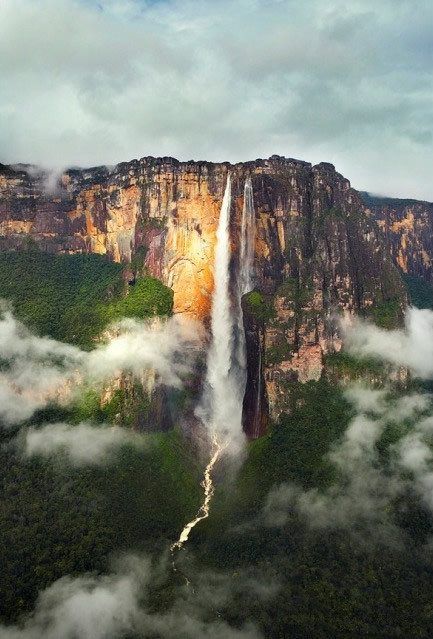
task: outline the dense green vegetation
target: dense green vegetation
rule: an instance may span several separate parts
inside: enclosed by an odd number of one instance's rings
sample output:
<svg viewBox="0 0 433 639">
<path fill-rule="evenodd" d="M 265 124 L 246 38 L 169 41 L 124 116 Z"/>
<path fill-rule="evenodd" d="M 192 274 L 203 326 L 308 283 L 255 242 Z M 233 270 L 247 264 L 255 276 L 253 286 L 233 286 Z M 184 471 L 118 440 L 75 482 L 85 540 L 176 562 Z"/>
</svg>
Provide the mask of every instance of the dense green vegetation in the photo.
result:
<svg viewBox="0 0 433 639">
<path fill-rule="evenodd" d="M 290 415 L 284 416 L 268 435 L 252 442 L 249 449 L 249 455 L 242 469 L 239 479 L 241 489 L 243 493 L 242 502 L 245 507 L 250 501 L 257 505 L 266 496 L 273 485 L 286 481 L 294 481 L 305 487 L 322 486 L 327 485 L 334 476 L 332 467 L 324 458 L 332 442 L 343 433 L 351 416 L 350 406 L 343 397 L 339 388 L 324 379 L 318 382 L 292 383 L 287 405 L 291 407 Z M 256 477 L 260 477 L 259 484 Z"/>
<path fill-rule="evenodd" d="M 400 300 L 397 298 L 393 298 L 388 300 L 385 300 L 371 307 L 371 316 L 375 324 L 380 327 L 388 330 L 401 327 L 401 313 Z"/>
<path fill-rule="evenodd" d="M 351 379 L 361 378 L 361 379 L 383 374 L 384 370 L 383 363 L 374 359 L 359 359 L 351 355 L 345 351 L 338 351 L 340 352 L 328 353 L 324 358 L 324 364 L 327 370 L 328 374 L 332 376 L 336 379 L 340 379 L 345 376 Z"/>
<path fill-rule="evenodd" d="M 328 491 L 343 481 L 328 455 L 345 431 L 353 411 L 338 388 L 323 380 L 293 386 L 290 399 L 292 412 L 273 427 L 269 435 L 249 444 L 247 455 L 235 483 L 221 469 L 217 475 L 218 486 L 210 517 L 194 530 L 189 543 L 189 552 L 195 555 L 187 576 L 194 580 L 194 573 L 210 569 L 219 569 L 236 581 L 245 569 L 250 576 L 263 574 L 262 583 L 276 581 L 279 586 L 267 602 L 255 596 L 235 597 L 217 607 L 219 617 L 239 626 L 246 621 L 253 621 L 268 639 L 344 638 L 349 637 L 428 637 L 433 619 L 433 566 L 426 547 L 433 532 L 433 520 L 414 493 L 389 504 L 389 518 L 401 532 L 397 534 L 391 525 L 388 532 L 374 523 L 355 521 L 347 528 L 314 529 L 293 510 L 279 527 L 266 526 L 259 519 L 271 487 L 290 482 L 305 490 Z M 23 460 L 8 447 L 1 450 L 3 473 L 0 527 L 0 544 L 3 570 L 0 576 L 0 586 L 3 618 L 15 618 L 19 612 L 31 609 L 37 590 L 65 573 L 76 574 L 90 570 L 105 572 L 113 552 L 126 549 L 145 550 L 157 559 L 198 506 L 200 470 L 189 447 L 177 431 L 150 437 L 145 448 L 124 447 L 101 468 L 74 468 L 63 458 Z M 154 611 L 164 612 L 174 601 L 179 576 L 171 574 L 155 585 L 152 597 Z M 380 455 L 408 429 L 398 432 L 399 424 L 391 424 L 377 444 Z"/>
<path fill-rule="evenodd" d="M 388 529 L 381 522 L 352 520 L 349 525 L 317 529 L 293 510 L 279 527 L 264 524 L 263 511 L 271 489 L 282 484 L 296 485 L 302 491 L 316 491 L 319 496 L 343 489 L 349 478 L 343 477 L 329 455 L 341 439 L 354 413 L 338 386 L 324 378 L 318 382 L 286 385 L 288 414 L 272 427 L 268 435 L 248 444 L 246 456 L 236 477 L 223 466 L 217 470 L 217 487 L 210 518 L 193 530 L 189 545 L 191 574 L 218 568 L 235 584 L 244 571 L 265 589 L 272 580 L 279 585 L 266 602 L 254 595 L 232 597 L 213 614 L 239 627 L 246 621 L 253 621 L 267 639 L 417 638 L 430 639 L 433 625 L 433 563 L 430 557 L 433 519 L 414 490 L 393 500 L 387 505 Z M 9 623 L 33 608 L 38 591 L 65 574 L 108 573 L 111 558 L 124 550 L 145 551 L 158 562 L 186 521 L 196 513 L 201 497 L 201 469 L 195 452 L 177 428 L 166 433 L 146 435 L 139 445 L 126 444 L 111 454 L 102 466 L 73 466 L 65 456 L 25 459 L 13 442 L 16 432 L 2 430 L 0 444 L 0 618 Z M 22 254 L 0 255 L 0 295 L 12 300 L 18 316 L 39 332 L 90 347 L 96 334 L 109 322 L 125 315 L 141 317 L 171 313 L 172 293 L 154 278 L 139 278 L 126 295 L 120 267 L 97 256 L 48 256 L 35 250 Z M 32 421 L 35 426 L 66 419 L 71 423 L 90 420 L 104 429 L 104 423 L 117 421 L 128 426 L 149 409 L 148 398 L 135 386 L 127 391 L 120 387 L 103 407 L 95 389 L 88 389 L 71 408 L 63 409 L 53 406 L 39 412 Z M 345 353 L 328 355 L 327 367 L 338 376 L 344 373 L 354 377 L 381 373 L 377 362 L 360 362 Z M 376 469 L 380 463 L 387 473 L 390 448 L 411 429 L 409 422 L 388 424 L 377 444 Z M 176 598 L 179 575 L 169 574 L 153 586 L 152 603 L 155 612 L 165 612 Z M 267 297 L 254 290 L 244 301 L 258 323 L 272 320 L 273 309 Z M 415 278 L 407 281 L 414 303 L 432 307 L 433 292 Z M 297 308 L 307 301 L 308 286 L 302 291 L 290 280 L 283 285 L 295 295 Z M 396 310 L 393 305 L 379 310 L 377 320 L 386 327 Z M 269 355 L 277 359 L 287 355 L 279 346 Z M 180 390 L 176 400 L 180 405 L 187 399 Z"/>
<path fill-rule="evenodd" d="M 102 255 L 52 255 L 33 249 L 21 252 L 0 253 L 0 297 L 11 302 L 16 316 L 40 335 L 46 335 L 87 348 L 91 348 L 95 338 L 109 322 L 124 316 L 144 318 L 155 314 L 162 315 L 170 314 L 172 306 L 172 291 L 155 278 L 147 277 L 139 278 L 126 295 L 126 287 L 122 278 L 122 266 L 111 262 Z"/>
<path fill-rule="evenodd" d="M 250 443 L 248 456 L 241 470 L 235 491 L 228 493 L 219 487 L 210 520 L 194 533 L 195 550 L 204 564 L 227 570 L 232 574 L 254 564 L 264 570 L 270 580 L 277 575 L 279 587 L 276 597 L 266 604 L 245 599 L 241 606 L 233 601 L 222 614 L 235 624 L 253 618 L 266 637 L 274 639 L 286 637 L 293 639 L 363 637 L 429 637 L 433 621 L 433 568 L 428 549 L 433 531 L 433 519 L 414 492 L 390 502 L 387 511 L 389 522 L 385 527 L 372 520 L 357 521 L 355 517 L 344 527 L 315 528 L 295 511 L 288 511 L 287 522 L 276 527 L 260 525 L 259 514 L 272 486 L 285 483 L 316 491 L 318 496 L 326 491 L 343 490 L 346 482 L 328 456 L 347 428 L 353 411 L 337 388 L 324 380 L 297 386 L 292 393 L 294 411 L 274 427 L 268 436 Z M 387 461 L 385 453 L 409 428 L 395 423 L 388 426 L 376 445 L 385 470 Z"/>
<path fill-rule="evenodd" d="M 300 313 L 302 311 L 302 307 L 310 302 L 314 291 L 312 281 L 308 280 L 302 283 L 298 278 L 292 277 L 286 277 L 284 281 L 279 286 L 277 290 L 278 295 L 286 297 L 294 302 L 296 313 Z"/>
<path fill-rule="evenodd" d="M 110 399 L 105 403 L 101 404 L 100 390 L 93 388 L 87 388 L 67 410 L 67 420 L 77 423 L 84 421 L 90 421 L 93 423 L 114 423 L 129 427 L 137 426 L 139 421 L 147 416 L 150 406 L 150 399 L 140 383 L 131 381 L 129 388 L 119 388 L 113 391 Z"/>
<path fill-rule="evenodd" d="M 262 324 L 267 322 L 275 316 L 275 311 L 273 307 L 272 300 L 267 298 L 264 294 L 259 291 L 255 290 L 246 294 L 244 300 L 245 308 L 246 312 L 252 316 L 258 323 Z"/>
<path fill-rule="evenodd" d="M 200 471 L 190 449 L 178 431 L 146 436 L 139 446 L 125 445 L 110 457 L 105 466 L 73 466 L 66 457 L 58 455 L 49 460 L 40 458 L 24 459 L 14 441 L 15 431 L 1 429 L 0 450 L 1 479 L 0 488 L 0 617 L 8 621 L 33 607 L 38 592 L 64 574 L 76 575 L 88 571 L 107 572 L 112 554 L 124 550 L 153 550 L 173 540 L 184 523 L 198 509 L 200 494 Z M 155 315 L 170 315 L 172 307 L 172 291 L 153 277 L 140 277 L 128 289 L 122 278 L 122 266 L 96 255 L 50 255 L 30 247 L 26 252 L 0 254 L 0 296 L 12 303 L 15 314 L 30 328 L 42 334 L 91 348 L 95 339 L 108 323 L 124 317 L 144 318 Z M 72 424 L 87 420 L 104 428 L 104 424 L 116 422 L 131 427 L 149 411 L 149 398 L 140 384 L 131 382 L 128 391 L 123 387 L 115 390 L 109 401 L 101 406 L 99 390 L 90 387 L 69 407 L 50 406 L 38 412 L 31 421 L 34 426 L 64 420 Z"/>
<path fill-rule="evenodd" d="M 105 308 L 106 316 L 107 320 L 112 321 L 125 317 L 133 317 L 142 318 L 157 315 L 162 316 L 171 314 L 173 302 L 173 293 L 170 289 L 163 285 L 161 281 L 155 278 L 150 277 L 146 277 L 137 280 L 130 290 L 127 296 L 112 302 Z"/>
<path fill-rule="evenodd" d="M 433 309 L 433 289 L 432 285 L 428 283 L 420 277 L 403 274 L 403 278 L 409 293 L 411 303 L 418 308 L 423 309 Z"/>
<path fill-rule="evenodd" d="M 57 456 L 50 461 L 39 458 L 23 459 L 15 448 L 7 444 L 5 435 L 0 450 L 0 461 L 2 469 L 0 511 L 0 552 L 2 569 L 0 573 L 0 616 L 4 619 L 16 618 L 20 613 L 32 608 L 38 591 L 65 574 L 76 575 L 88 571 L 107 572 L 112 552 L 124 550 L 152 551 L 162 548 L 175 539 L 186 518 L 191 517 L 198 507 L 200 495 L 199 469 L 188 447 L 178 432 L 174 431 L 166 434 L 148 435 L 143 445 L 136 447 L 127 444 L 110 457 L 103 467 L 72 466 L 67 459 Z"/>
</svg>

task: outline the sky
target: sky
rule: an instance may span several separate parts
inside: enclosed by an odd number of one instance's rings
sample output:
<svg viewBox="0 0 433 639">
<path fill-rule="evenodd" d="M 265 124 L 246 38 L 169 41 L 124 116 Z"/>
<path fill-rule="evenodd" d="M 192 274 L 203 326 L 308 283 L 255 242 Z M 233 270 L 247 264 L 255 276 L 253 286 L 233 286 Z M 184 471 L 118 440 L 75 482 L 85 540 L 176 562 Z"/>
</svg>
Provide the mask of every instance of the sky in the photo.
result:
<svg viewBox="0 0 433 639">
<path fill-rule="evenodd" d="M 236 162 L 279 154 L 316 163 L 330 161 L 359 189 L 379 194 L 433 200 L 433 3 L 429 0 L 163 0 L 0 0 L 0 163 L 28 162 L 54 168 L 115 163 L 149 155 Z"/>
</svg>

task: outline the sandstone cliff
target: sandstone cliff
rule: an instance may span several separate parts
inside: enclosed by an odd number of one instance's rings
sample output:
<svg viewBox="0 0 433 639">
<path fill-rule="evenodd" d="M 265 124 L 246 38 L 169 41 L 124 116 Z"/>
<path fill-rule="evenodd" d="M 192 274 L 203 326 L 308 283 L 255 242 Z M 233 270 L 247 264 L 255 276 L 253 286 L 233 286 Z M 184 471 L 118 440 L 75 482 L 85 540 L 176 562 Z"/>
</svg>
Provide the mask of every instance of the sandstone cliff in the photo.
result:
<svg viewBox="0 0 433 639">
<path fill-rule="evenodd" d="M 363 193 L 363 198 L 367 207 L 367 212 L 375 219 L 385 238 L 387 249 L 394 261 L 403 273 L 420 277 L 431 283 L 433 277 L 433 203 L 414 200 L 406 200 L 390 198 L 379 198 Z"/>
<path fill-rule="evenodd" d="M 245 399 L 245 428 L 252 437 L 264 433 L 269 415 L 275 419 L 285 408 L 287 386 L 294 381 L 317 380 L 321 376 L 326 356 L 342 348 L 334 312 L 372 314 L 385 307 L 392 320 L 398 321 L 406 303 L 406 295 L 398 271 L 384 249 L 384 239 L 392 244 L 391 231 L 397 220 L 404 229 L 403 218 L 384 223 L 363 205 L 359 195 L 332 165 L 324 163 L 315 166 L 296 160 L 274 156 L 268 159 L 234 165 L 199 162 L 182 163 L 170 158 L 145 158 L 107 168 L 67 171 L 53 184 L 46 174 L 30 166 L 0 167 L 0 248 L 14 250 L 33 240 L 44 250 L 56 252 L 93 252 L 107 254 L 112 260 L 129 262 L 135 256 L 144 255 L 144 267 L 174 290 L 174 312 L 188 314 L 208 322 L 213 284 L 212 270 L 216 228 L 227 175 L 230 170 L 233 183 L 233 211 L 232 215 L 233 271 L 237 269 L 236 258 L 245 178 L 252 177 L 257 225 L 255 253 L 256 285 L 261 297 L 245 301 L 248 355 L 248 388 Z M 418 252 L 425 264 L 431 253 L 427 229 Z M 395 243 L 392 253 L 401 267 L 404 261 Z M 416 245 L 418 229 L 404 241 Z"/>
</svg>

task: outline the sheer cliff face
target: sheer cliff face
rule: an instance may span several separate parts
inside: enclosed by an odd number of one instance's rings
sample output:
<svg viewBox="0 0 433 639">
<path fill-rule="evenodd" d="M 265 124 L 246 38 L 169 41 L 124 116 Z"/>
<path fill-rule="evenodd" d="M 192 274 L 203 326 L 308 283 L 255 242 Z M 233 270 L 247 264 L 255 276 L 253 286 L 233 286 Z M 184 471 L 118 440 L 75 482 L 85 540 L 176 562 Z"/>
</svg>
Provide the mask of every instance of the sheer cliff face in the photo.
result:
<svg viewBox="0 0 433 639">
<path fill-rule="evenodd" d="M 247 304 L 245 314 L 248 354 L 248 389 L 245 400 L 245 427 L 250 435 L 259 435 L 266 427 L 268 410 L 274 419 L 284 410 L 287 383 L 320 378 L 326 354 L 340 349 L 341 343 L 334 315 L 337 310 L 347 313 L 370 312 L 378 305 L 393 302 L 398 316 L 407 300 L 397 270 L 385 253 L 380 230 L 349 183 L 329 163 L 318 166 L 278 157 L 242 164 L 181 163 L 169 158 L 159 159 L 149 158 L 118 165 L 112 170 L 104 168 L 68 172 L 62 175 L 55 190 L 50 189 L 46 176 L 24 167 L 0 167 L 0 247 L 17 249 L 31 238 L 45 250 L 73 252 L 86 251 L 107 254 L 116 261 L 129 261 L 141 246 L 145 249 L 145 267 L 174 289 L 174 311 L 208 321 L 213 287 L 213 261 L 217 223 L 228 170 L 233 180 L 233 212 L 232 216 L 233 268 L 235 272 L 244 183 L 247 176 L 252 177 L 256 215 L 256 284 L 263 295 L 261 312 Z"/>
<path fill-rule="evenodd" d="M 433 281 L 433 204 L 419 201 L 391 199 L 384 200 L 371 198 L 367 198 L 368 211 L 377 222 L 385 238 L 387 248 L 393 259 L 400 269 L 405 273 L 421 277 L 427 281 Z"/>
</svg>

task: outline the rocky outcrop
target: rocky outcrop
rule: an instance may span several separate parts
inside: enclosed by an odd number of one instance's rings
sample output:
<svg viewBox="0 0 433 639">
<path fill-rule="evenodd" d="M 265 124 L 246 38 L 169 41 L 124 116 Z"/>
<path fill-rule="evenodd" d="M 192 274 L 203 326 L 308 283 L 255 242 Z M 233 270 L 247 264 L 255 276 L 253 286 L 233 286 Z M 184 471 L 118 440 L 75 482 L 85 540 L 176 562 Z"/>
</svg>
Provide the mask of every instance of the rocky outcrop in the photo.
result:
<svg viewBox="0 0 433 639">
<path fill-rule="evenodd" d="M 406 303 L 406 296 L 398 271 L 385 251 L 381 230 L 347 179 L 338 174 L 332 165 L 324 163 L 315 166 L 296 160 L 274 156 L 268 159 L 232 165 L 197 162 L 182 163 L 170 158 L 147 158 L 106 168 L 67 171 L 53 184 L 46 174 L 31 167 L 0 167 L 0 247 L 13 250 L 34 241 L 44 250 L 59 252 L 94 252 L 108 255 L 112 260 L 135 263 L 137 256 L 144 256 L 144 268 L 174 290 L 174 311 L 208 321 L 213 287 L 213 260 L 216 229 L 228 171 L 232 176 L 233 209 L 231 229 L 233 245 L 233 278 L 237 268 L 236 260 L 245 178 L 252 177 L 257 227 L 255 253 L 256 287 L 261 293 L 260 301 L 247 305 L 248 382 L 244 408 L 246 430 L 252 437 L 261 434 L 267 426 L 268 414 L 275 420 L 285 409 L 285 389 L 290 382 L 314 380 L 321 376 L 326 355 L 339 350 L 341 343 L 335 318 L 335 312 L 370 314 L 380 305 L 391 305 L 397 322 Z"/>
</svg>

